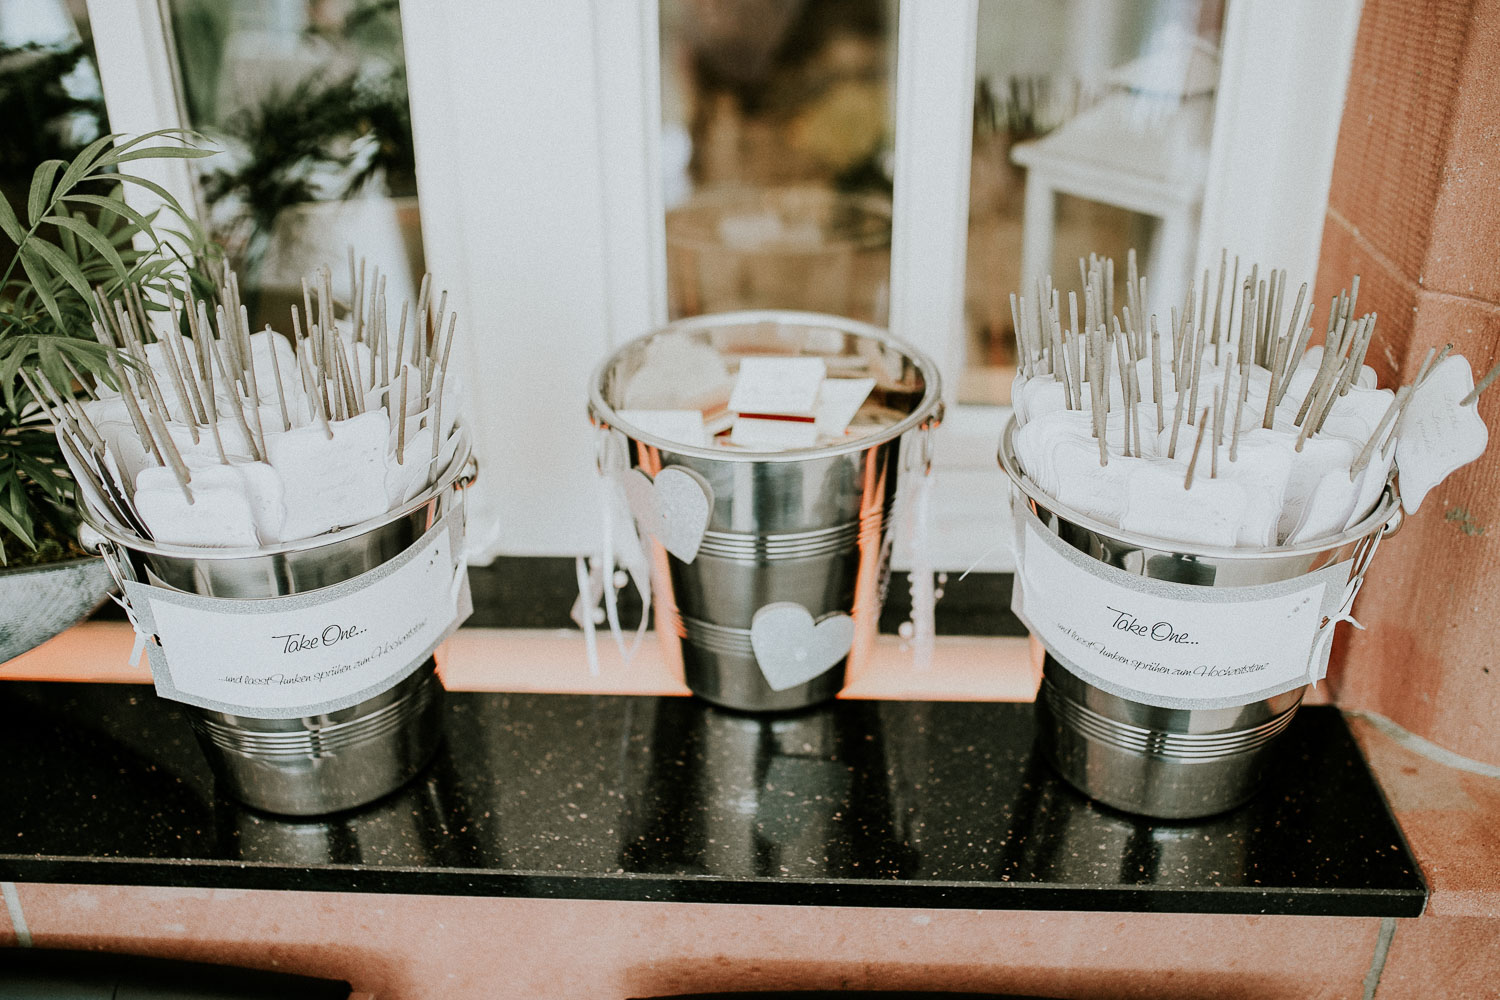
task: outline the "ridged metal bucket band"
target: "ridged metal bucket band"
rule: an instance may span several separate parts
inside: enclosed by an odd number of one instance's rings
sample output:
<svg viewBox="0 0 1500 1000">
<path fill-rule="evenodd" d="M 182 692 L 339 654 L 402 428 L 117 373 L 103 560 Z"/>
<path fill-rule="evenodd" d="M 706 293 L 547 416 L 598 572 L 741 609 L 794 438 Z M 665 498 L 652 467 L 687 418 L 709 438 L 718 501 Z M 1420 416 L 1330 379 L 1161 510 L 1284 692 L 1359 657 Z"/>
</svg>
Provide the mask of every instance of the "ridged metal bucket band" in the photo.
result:
<svg viewBox="0 0 1500 1000">
<path fill-rule="evenodd" d="M 259 757 L 288 757 L 323 756 L 377 739 L 404 726 L 409 720 L 419 716 L 435 697 L 435 680 L 427 678 L 406 696 L 369 714 L 347 722 L 295 731 L 278 731 L 254 730 L 228 724 L 208 715 L 194 714 L 191 720 L 195 729 L 216 746 L 231 752 Z"/>
<path fill-rule="evenodd" d="M 718 653 L 739 656 L 754 656 L 750 630 L 718 625 L 698 619 L 678 614 L 679 635 L 699 648 Z"/>
<path fill-rule="evenodd" d="M 1129 725 L 1097 713 L 1068 697 L 1044 679 L 1039 696 L 1059 719 L 1081 734 L 1103 743 L 1146 756 L 1175 758 L 1185 760 L 1213 760 L 1248 752 L 1266 745 L 1290 724 L 1295 714 L 1295 706 L 1259 725 L 1245 729 L 1201 734 L 1171 733 Z"/>
<path fill-rule="evenodd" d="M 893 505 L 888 503 L 868 512 L 857 521 L 852 521 L 829 528 L 797 533 L 758 535 L 754 534 L 705 531 L 698 555 L 734 561 L 760 562 L 811 558 L 847 551 L 861 542 L 878 540 Z"/>
</svg>

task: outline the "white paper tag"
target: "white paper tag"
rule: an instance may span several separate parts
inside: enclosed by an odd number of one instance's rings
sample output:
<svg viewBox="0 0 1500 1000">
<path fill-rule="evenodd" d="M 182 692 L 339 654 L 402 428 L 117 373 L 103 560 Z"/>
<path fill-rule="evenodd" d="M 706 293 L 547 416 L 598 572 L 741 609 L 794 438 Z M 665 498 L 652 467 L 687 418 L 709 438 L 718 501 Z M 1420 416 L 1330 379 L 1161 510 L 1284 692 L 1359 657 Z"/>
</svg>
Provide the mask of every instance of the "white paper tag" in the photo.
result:
<svg viewBox="0 0 1500 1000">
<path fill-rule="evenodd" d="M 741 447 L 758 450 L 772 450 L 810 448 L 817 444 L 818 429 L 813 422 L 739 417 L 734 422 L 730 437 L 732 443 Z"/>
<path fill-rule="evenodd" d="M 799 416 L 813 417 L 826 370 L 824 359 L 817 357 L 745 357 L 741 361 L 729 408 L 736 413 Z"/>
<path fill-rule="evenodd" d="M 1487 445 L 1488 431 L 1476 405 L 1460 406 L 1459 402 L 1475 387 L 1470 366 L 1463 356 L 1453 355 L 1434 368 L 1413 392 L 1401 421 L 1396 456 L 1403 506 L 1407 513 L 1416 513 L 1427 493 L 1455 470 L 1482 455 Z"/>
<path fill-rule="evenodd" d="M 1045 532 L 1027 508 L 1018 504 L 1020 551 L 1015 589 L 1024 592 L 1024 602 L 1014 601 L 1012 607 L 1062 665 L 1089 683 L 1131 700 L 1166 708 L 1209 708 L 1246 704 L 1320 679 L 1327 648 L 1315 646 L 1323 621 L 1343 594 L 1351 563 L 1343 562 L 1306 577 L 1274 584 L 1237 588 L 1200 587 L 1140 577 L 1095 561 Z"/>
<path fill-rule="evenodd" d="M 301 718 L 344 709 L 384 691 L 419 667 L 472 611 L 463 560 L 455 561 L 454 552 L 461 550 L 463 515 L 460 506 L 394 559 L 358 577 L 318 591 L 264 600 L 233 600 L 198 596 L 137 582 L 126 582 L 126 591 L 143 627 L 161 641 L 148 646 L 157 692 L 164 698 L 228 713 L 259 718 Z"/>
<path fill-rule="evenodd" d="M 636 410 L 619 410 L 619 415 L 622 420 L 646 432 L 675 443 L 698 447 L 707 446 L 708 440 L 703 414 L 697 410 Z"/>
<path fill-rule="evenodd" d="M 834 437 L 843 435 L 876 384 L 873 378 L 854 379 L 828 379 L 823 381 L 816 409 L 815 422 L 818 434 Z"/>
</svg>

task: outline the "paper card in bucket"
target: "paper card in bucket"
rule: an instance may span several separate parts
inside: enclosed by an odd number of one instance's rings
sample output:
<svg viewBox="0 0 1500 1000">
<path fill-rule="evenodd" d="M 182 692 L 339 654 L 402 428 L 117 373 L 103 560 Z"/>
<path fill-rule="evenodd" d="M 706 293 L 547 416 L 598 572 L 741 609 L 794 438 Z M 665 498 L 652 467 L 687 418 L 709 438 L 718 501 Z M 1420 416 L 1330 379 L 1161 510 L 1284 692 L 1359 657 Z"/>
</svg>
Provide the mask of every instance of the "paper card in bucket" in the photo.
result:
<svg viewBox="0 0 1500 1000">
<path fill-rule="evenodd" d="M 1081 679 L 1120 697 L 1163 708 L 1202 709 L 1246 704 L 1317 681 L 1326 669 L 1327 643 L 1317 643 L 1322 629 L 1334 627 L 1352 565 L 1348 560 L 1295 579 L 1252 587 L 1218 588 L 1148 579 L 1111 567 L 1072 548 L 1044 529 L 1024 504 L 1017 504 L 1018 564 L 1013 609 L 1062 665 Z"/>
</svg>

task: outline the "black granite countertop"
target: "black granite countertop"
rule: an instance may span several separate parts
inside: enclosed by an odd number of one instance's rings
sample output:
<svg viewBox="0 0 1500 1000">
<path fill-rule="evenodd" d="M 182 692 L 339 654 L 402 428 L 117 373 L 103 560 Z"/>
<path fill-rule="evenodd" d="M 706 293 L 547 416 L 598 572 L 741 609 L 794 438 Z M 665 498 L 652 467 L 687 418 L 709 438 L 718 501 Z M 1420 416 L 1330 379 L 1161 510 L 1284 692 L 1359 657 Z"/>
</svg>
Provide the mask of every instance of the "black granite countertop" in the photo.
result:
<svg viewBox="0 0 1500 1000">
<path fill-rule="evenodd" d="M 1273 785 L 1248 805 L 1211 820 L 1173 825 L 1136 818 L 1096 805 L 1064 784 L 1035 753 L 1030 704 L 844 701 L 794 716 L 758 718 L 727 713 L 686 697 L 450 693 L 446 744 L 432 765 L 403 790 L 362 810 L 309 821 L 261 814 L 221 799 L 182 715 L 143 686 L 10 682 L 0 686 L 0 880 L 781 904 L 1415 916 L 1424 908 L 1425 884 L 1340 714 L 1332 708 L 1304 708 L 1283 739 L 1286 757 Z"/>
</svg>

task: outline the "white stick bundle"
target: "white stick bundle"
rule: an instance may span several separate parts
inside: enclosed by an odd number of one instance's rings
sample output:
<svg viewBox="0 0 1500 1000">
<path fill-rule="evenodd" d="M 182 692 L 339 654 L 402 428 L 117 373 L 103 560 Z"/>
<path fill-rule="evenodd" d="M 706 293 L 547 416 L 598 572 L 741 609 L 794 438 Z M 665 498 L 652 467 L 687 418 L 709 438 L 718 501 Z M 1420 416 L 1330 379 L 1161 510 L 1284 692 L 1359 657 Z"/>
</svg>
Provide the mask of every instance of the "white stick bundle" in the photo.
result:
<svg viewBox="0 0 1500 1000">
<path fill-rule="evenodd" d="M 1415 380 L 1399 392 L 1375 387 L 1374 372 L 1363 364 L 1376 335 L 1376 316 L 1357 314 L 1358 278 L 1331 302 L 1323 345 L 1309 349 L 1313 303 L 1304 282 L 1287 309 L 1288 274 L 1253 265 L 1241 280 L 1239 260 L 1224 252 L 1215 278 L 1207 270 L 1170 311 L 1169 336 L 1162 336 L 1133 252 L 1127 261 L 1125 306 L 1121 320 L 1112 314 L 1112 261 L 1094 256 L 1079 261 L 1084 323 L 1078 323 L 1078 292 L 1067 292 L 1072 320 L 1065 326 L 1022 296 L 1012 296 L 1020 372 L 1013 387 L 1014 410 L 1024 432 L 1015 437 L 1017 456 L 1028 477 L 1051 488 L 1060 503 L 1124 526 L 1100 512 L 1116 511 L 1121 490 L 1130 498 L 1124 520 L 1174 541 L 1262 546 L 1313 541 L 1345 531 L 1373 512 L 1394 465 L 1407 455 L 1407 479 L 1421 492 L 1484 449 L 1473 400 L 1500 376 L 1500 364 L 1475 385 L 1465 360 L 1432 351 Z M 1049 277 L 1035 286 L 1050 302 L 1062 300 Z M 1415 432 L 1424 435 L 1423 446 L 1401 447 Z M 1215 512 L 1202 510 L 1204 504 L 1229 505 Z M 1425 451 L 1447 457 L 1428 461 Z"/>
<path fill-rule="evenodd" d="M 80 488 L 81 499 L 118 527 L 167 544 L 212 547 L 266 546 L 301 539 L 377 517 L 425 492 L 451 462 L 461 442 L 456 420 L 463 380 L 449 370 L 458 317 L 441 304 L 446 332 L 419 321 L 407 345 L 407 302 L 394 345 L 385 313 L 384 277 L 351 254 L 350 299 L 339 308 L 326 269 L 303 283 L 302 302 L 291 307 L 291 338 L 269 326 L 253 334 L 237 277 L 229 271 L 216 283 L 215 302 L 200 301 L 189 289 L 159 288 L 160 305 L 133 287 L 115 302 L 96 289 L 94 336 L 112 351 L 107 363 L 118 390 L 86 380 L 69 366 L 78 387 L 58 385 L 39 371 L 21 373 L 25 385 L 50 417 Z M 432 283 L 424 276 L 422 310 Z M 394 399 L 397 380 L 408 397 Z"/>
</svg>

